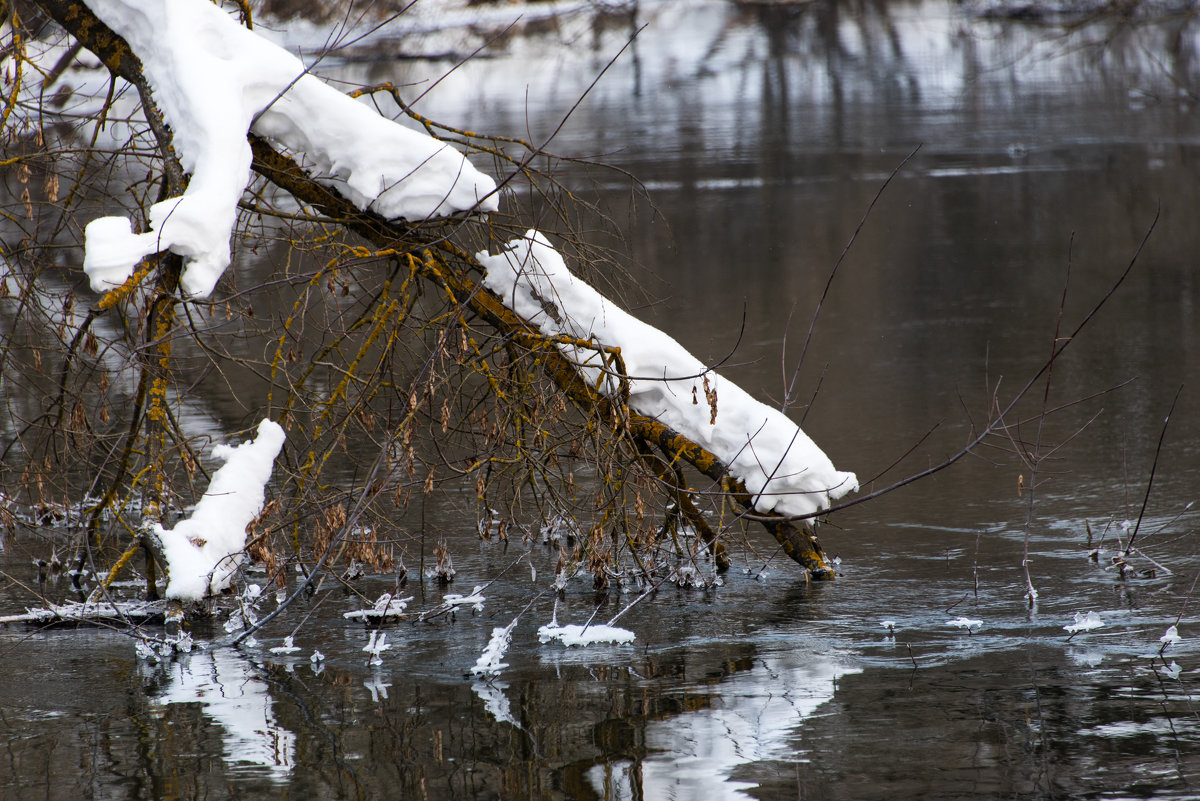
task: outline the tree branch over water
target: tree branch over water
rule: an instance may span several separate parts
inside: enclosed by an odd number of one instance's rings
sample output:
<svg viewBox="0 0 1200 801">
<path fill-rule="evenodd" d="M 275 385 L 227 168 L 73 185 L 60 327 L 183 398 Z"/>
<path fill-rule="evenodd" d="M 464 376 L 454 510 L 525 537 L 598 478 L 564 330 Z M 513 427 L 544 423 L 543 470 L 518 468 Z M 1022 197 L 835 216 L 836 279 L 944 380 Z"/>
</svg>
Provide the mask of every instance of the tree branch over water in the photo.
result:
<svg viewBox="0 0 1200 801">
<path fill-rule="evenodd" d="M 198 434 L 185 431 L 177 409 L 209 381 L 226 385 L 246 418 L 267 414 L 288 429 L 280 493 L 251 525 L 250 553 L 282 588 L 287 564 L 318 570 L 341 561 L 392 571 L 397 548 L 420 559 L 422 575 L 452 577 L 444 542 L 434 550 L 438 564 L 427 572 L 424 520 L 419 536 L 394 531 L 413 498 L 474 481 L 481 536 L 504 539 L 521 525 L 525 542 L 537 537 L 527 520 L 570 518 L 569 532 L 558 542 L 563 573 L 589 572 L 600 590 L 615 576 L 651 587 L 671 565 L 694 564 L 704 552 L 723 570 L 732 527 L 716 525 L 701 503 L 763 525 L 789 557 L 820 579 L 835 576 L 814 533 L 817 519 L 933 475 L 1007 430 L 1009 414 L 1123 282 L 1134 262 L 1070 337 L 1055 341 L 1049 362 L 956 455 L 885 488 L 837 503 L 856 482 L 852 473 L 839 473 L 791 420 L 783 430 L 752 420 L 732 447 L 633 397 L 648 385 L 686 407 L 689 401 L 714 430 L 735 414 L 740 395 L 708 365 L 681 371 L 630 368 L 636 342 L 617 344 L 571 327 L 565 299 L 534 286 L 546 264 L 518 264 L 510 294 L 496 288 L 495 265 L 537 245 L 556 255 L 543 236 L 497 211 L 481 220 L 496 191 L 422 215 L 380 213 L 378 199 L 404 181 L 399 178 L 365 203 L 349 178 L 338 183 L 278 141 L 280 135 L 247 134 L 252 202 L 242 193 L 233 241 L 242 253 L 277 247 L 287 251 L 270 276 L 213 301 L 186 276 L 196 254 L 153 253 L 99 301 L 59 362 L 58 410 L 77 427 L 32 425 L 61 461 L 72 445 L 92 454 L 87 529 L 77 563 L 114 544 L 112 531 L 141 538 L 165 560 L 148 531 L 193 496 Z M 175 149 L 178 137 L 156 104 L 153 84 L 131 47 L 81 3 L 46 0 L 38 5 L 138 93 L 149 134 L 140 131 L 113 155 L 105 180 L 120 184 L 115 159 L 126 158 L 147 174 L 103 191 L 124 198 L 140 228 L 134 239 L 165 230 L 161 209 L 192 188 Z M 528 181 L 563 221 L 572 218 L 560 186 L 533 165 L 548 157 L 543 145 L 451 128 L 416 115 L 393 84 L 354 92 L 384 92 L 444 146 L 438 158 L 459 148 L 491 159 L 501 172 L 493 187 Z M 137 381 L 120 431 L 89 424 L 102 414 L 83 374 L 96 368 L 98 353 L 122 345 Z M 802 362 L 835 275 L 879 197 L 913 152 L 883 182 L 828 278 L 802 349 Z M 268 107 L 279 114 L 294 90 L 327 91 L 307 69 L 274 94 Z M 560 236 L 588 270 L 587 241 L 570 230 Z M 541 309 L 516 311 L 520 281 Z M 711 482 L 715 492 L 695 492 L 683 468 Z M 594 476 L 587 499 L 575 481 L 576 467 Z M 826 472 L 839 477 L 802 492 L 803 480 Z M 493 501 L 505 506 L 504 523 L 492 533 Z M 826 464 L 788 462 L 796 453 L 819 454 Z M 115 112 L 115 83 L 95 120 Z M 786 386 L 785 407 L 794 399 L 799 366 Z M 89 359 L 75 361 L 80 342 L 92 342 Z M 81 167 L 71 195 L 88 189 Z M 96 595 L 104 595 L 117 571 L 112 569 Z M 121 542 L 120 568 L 129 563 L 127 543 Z M 375 455 L 363 478 L 364 448 Z M 266 389 L 248 391 L 248 375 Z"/>
</svg>

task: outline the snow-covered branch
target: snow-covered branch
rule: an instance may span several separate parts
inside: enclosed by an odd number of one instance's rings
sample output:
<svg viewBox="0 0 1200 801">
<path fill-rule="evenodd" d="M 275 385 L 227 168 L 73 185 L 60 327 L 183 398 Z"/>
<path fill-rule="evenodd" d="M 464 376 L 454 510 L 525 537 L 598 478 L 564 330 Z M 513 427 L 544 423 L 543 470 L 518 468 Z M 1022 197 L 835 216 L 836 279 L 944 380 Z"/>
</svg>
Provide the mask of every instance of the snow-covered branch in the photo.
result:
<svg viewBox="0 0 1200 801">
<path fill-rule="evenodd" d="M 249 130 L 306 156 L 319 179 L 337 188 L 361 210 L 370 210 L 388 218 L 415 220 L 462 211 L 494 211 L 497 207 L 494 180 L 475 169 L 459 151 L 431 137 L 399 125 L 311 76 L 298 58 L 242 26 L 207 0 L 86 0 L 95 15 L 125 39 L 142 62 L 143 73 L 174 135 L 174 146 L 191 179 L 186 192 L 150 207 L 150 231 L 136 235 L 124 217 L 102 217 L 87 225 L 85 267 L 95 291 L 107 291 L 124 282 L 142 257 L 168 249 L 188 259 L 182 279 L 183 292 L 194 297 L 208 296 L 230 262 L 229 240 L 236 221 L 236 205 L 248 182 L 252 157 L 246 135 Z"/>
<path fill-rule="evenodd" d="M 750 397 L 744 390 L 708 368 L 663 331 L 634 318 L 570 272 L 563 259 L 540 232 L 530 230 L 522 239 L 514 239 L 498 256 L 481 252 L 475 257 L 488 270 L 484 283 L 514 311 L 534 324 L 546 335 L 597 343 L 595 349 L 567 343 L 560 346 L 566 357 L 578 365 L 591 385 L 604 387 L 610 396 L 618 391 L 619 382 L 602 363 L 600 348 L 618 349 L 628 378 L 629 406 L 637 413 L 658 420 L 715 454 L 752 494 L 757 512 L 807 516 L 828 507 L 832 501 L 859 487 L 854 473 L 837 471 L 826 454 L 785 414 Z"/>
<path fill-rule="evenodd" d="M 217 445 L 211 455 L 226 462 L 213 476 L 207 491 L 190 516 L 168 530 L 156 524 L 150 535 L 158 539 L 161 553 L 167 563 L 169 578 L 166 597 L 181 600 L 199 600 L 207 595 L 225 590 L 243 558 L 247 526 L 263 509 L 265 485 L 270 478 L 274 461 L 285 440 L 284 430 L 276 423 L 266 418 L 259 423 L 257 438 L 237 446 Z"/>
</svg>

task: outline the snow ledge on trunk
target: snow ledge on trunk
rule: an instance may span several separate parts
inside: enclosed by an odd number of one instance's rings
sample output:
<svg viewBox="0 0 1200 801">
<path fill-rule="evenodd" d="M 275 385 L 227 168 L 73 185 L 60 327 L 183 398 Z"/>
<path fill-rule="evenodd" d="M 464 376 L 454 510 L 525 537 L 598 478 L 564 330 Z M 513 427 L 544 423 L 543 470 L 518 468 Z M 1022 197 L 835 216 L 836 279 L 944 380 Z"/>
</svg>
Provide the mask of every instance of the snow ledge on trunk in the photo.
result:
<svg viewBox="0 0 1200 801">
<path fill-rule="evenodd" d="M 475 256 L 486 270 L 484 282 L 508 307 L 535 324 L 545 335 L 592 341 L 601 346 L 619 348 L 629 382 L 629 406 L 640 414 L 660 421 L 718 456 L 752 494 L 756 511 L 799 516 L 816 514 L 859 486 L 854 473 L 837 471 L 826 454 L 786 415 L 750 397 L 744 390 L 705 366 L 668 335 L 628 314 L 587 284 L 571 274 L 562 258 L 539 231 L 529 230 L 524 238 L 512 240 L 498 256 L 482 251 Z M 618 378 L 605 372 L 598 350 L 564 344 L 559 349 L 582 370 L 586 380 L 613 396 L 619 390 Z"/>
<path fill-rule="evenodd" d="M 252 156 L 246 136 L 248 129 L 307 156 L 319 179 L 339 190 L 358 207 L 388 217 L 416 220 L 463 211 L 495 211 L 498 207 L 495 181 L 474 168 L 459 151 L 425 134 L 403 127 L 312 76 L 298 58 L 242 26 L 208 0 L 84 0 L 97 17 L 125 39 L 142 62 L 144 74 L 173 133 L 175 150 L 191 179 L 186 192 L 150 207 L 150 232 L 134 234 L 128 218 L 104 216 L 86 226 L 85 268 L 94 291 L 105 292 L 123 284 L 143 257 L 167 249 L 189 260 L 181 280 L 188 297 L 207 297 L 230 263 L 230 238 L 236 222 L 238 202 L 248 182 Z"/>
</svg>

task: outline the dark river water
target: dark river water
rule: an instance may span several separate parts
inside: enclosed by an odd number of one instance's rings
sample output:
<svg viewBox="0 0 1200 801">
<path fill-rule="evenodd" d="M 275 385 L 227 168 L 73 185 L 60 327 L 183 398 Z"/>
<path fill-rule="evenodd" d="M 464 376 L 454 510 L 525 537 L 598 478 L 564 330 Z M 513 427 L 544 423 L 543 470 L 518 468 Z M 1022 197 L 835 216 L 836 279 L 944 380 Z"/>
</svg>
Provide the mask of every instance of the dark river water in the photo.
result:
<svg viewBox="0 0 1200 801">
<path fill-rule="evenodd" d="M 118 631 L 0 627 L 0 799 L 683 799 L 1194 798 L 1200 795 L 1200 636 L 1196 497 L 1200 488 L 1200 26 L 1187 14 L 1156 22 L 1103 20 L 1067 27 L 984 20 L 943 1 L 744 5 L 688 0 L 602 14 L 589 6 L 505 6 L 462 18 L 425 13 L 321 64 L 328 77 L 425 85 L 453 63 L 406 57 L 486 49 L 425 94 L 417 109 L 454 125 L 543 141 L 570 115 L 547 149 L 561 156 L 596 158 L 619 169 L 553 162 L 560 183 L 608 217 L 594 237 L 628 255 L 622 283 L 633 307 L 710 362 L 730 356 L 724 371 L 770 403 L 783 398 L 824 285 L 863 217 L 867 220 L 836 272 L 797 380 L 792 413 L 841 468 L 856 471 L 867 493 L 953 455 L 1037 373 L 1051 353 L 1059 312 L 1064 343 L 1142 249 L 1128 278 L 1056 361 L 1048 396 L 1042 383 L 1005 415 L 1011 431 L 943 473 L 834 515 L 820 537 L 839 562 L 839 580 L 813 585 L 764 538 L 733 547 L 734 566 L 716 590 L 664 589 L 620 618 L 634 643 L 573 648 L 537 642 L 553 601 L 536 601 L 514 629 L 504 671 L 489 683 L 465 677 L 496 627 L 507 625 L 533 596 L 524 562 L 484 589 L 482 610 L 386 627 L 390 649 L 368 665 L 366 628 L 342 618 L 362 602 L 334 591 L 261 632 L 255 647 L 196 651 L 164 664 L 138 659 L 132 637 Z M 480 542 L 473 522 L 431 507 L 455 541 L 456 593 L 489 582 L 523 552 Z M 45 556 L 54 533 L 0 534 L 0 614 L 35 604 L 33 558 Z M 559 621 L 607 620 L 633 597 L 598 598 L 581 578 L 556 609 Z M 410 611 L 434 608 L 446 591 L 412 578 Z M 323 41 L 324 29 L 306 22 L 278 34 L 295 48 Z M 1137 527 L 1137 549 L 1124 573 L 1109 563 Z M 1046 409 L 1036 471 L 1011 451 L 1017 442 L 1032 451 Z M 393 588 L 391 577 L 364 577 L 358 589 L 372 598 Z M 598 73 L 643 24 L 645 28 L 572 112 Z M 1103 625 L 1071 636 L 1063 628 L 1092 611 Z M 529 563 L 552 573 L 554 553 L 535 543 Z M 303 619 L 293 655 L 270 652 Z M 208 398 L 214 429 L 225 423 L 220 398 Z M 218 621 L 193 633 L 200 642 L 224 634 Z M 1161 640 L 1176 622 L 1180 642 Z"/>
</svg>

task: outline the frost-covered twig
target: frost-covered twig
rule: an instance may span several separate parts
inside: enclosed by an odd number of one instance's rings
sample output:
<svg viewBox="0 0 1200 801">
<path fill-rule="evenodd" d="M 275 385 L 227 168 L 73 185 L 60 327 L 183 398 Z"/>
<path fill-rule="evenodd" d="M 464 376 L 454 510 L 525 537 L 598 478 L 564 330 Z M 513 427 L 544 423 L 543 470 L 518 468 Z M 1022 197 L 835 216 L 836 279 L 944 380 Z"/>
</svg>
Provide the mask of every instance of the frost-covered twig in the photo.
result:
<svg viewBox="0 0 1200 801">
<path fill-rule="evenodd" d="M 497 675 L 508 665 L 501 661 L 511 642 L 512 632 L 519 620 L 519 616 L 505 627 L 497 627 L 493 628 L 491 637 L 487 646 L 475 664 L 471 669 L 470 673 L 482 677 L 492 677 Z"/>
<path fill-rule="evenodd" d="M 1085 632 L 1100 628 L 1105 625 L 1100 616 L 1094 611 L 1088 611 L 1086 615 L 1078 612 L 1074 613 L 1074 622 L 1062 627 L 1069 634 L 1068 641 L 1081 632 Z"/>
<path fill-rule="evenodd" d="M 343 617 L 349 620 L 362 620 L 366 622 L 379 622 L 404 616 L 408 603 L 413 600 L 412 596 L 397 598 L 390 593 L 383 593 L 376 601 L 371 608 L 356 610 L 343 613 Z"/>
<path fill-rule="evenodd" d="M 633 642 L 637 636 L 630 630 L 604 624 L 592 625 L 580 625 L 576 624 L 558 625 L 551 623 L 538 628 L 539 640 L 544 643 L 556 640 L 569 647 L 584 647 L 594 644 L 622 644 Z"/>
<path fill-rule="evenodd" d="M 947 625 L 964 629 L 970 634 L 982 627 L 984 621 L 977 619 L 973 619 L 963 616 L 947 621 Z"/>
</svg>

